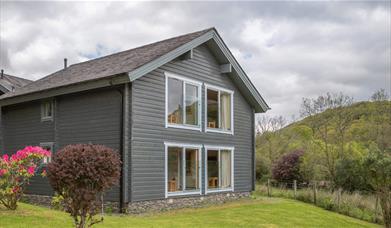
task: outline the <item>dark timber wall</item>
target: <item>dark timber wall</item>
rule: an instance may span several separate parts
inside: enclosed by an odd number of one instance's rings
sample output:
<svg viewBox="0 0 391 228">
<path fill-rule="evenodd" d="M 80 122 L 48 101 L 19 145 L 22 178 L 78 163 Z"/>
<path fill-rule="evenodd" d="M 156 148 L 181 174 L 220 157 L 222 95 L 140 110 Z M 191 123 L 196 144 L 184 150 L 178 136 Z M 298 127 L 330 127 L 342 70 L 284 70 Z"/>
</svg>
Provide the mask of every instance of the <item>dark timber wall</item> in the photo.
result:
<svg viewBox="0 0 391 228">
<path fill-rule="evenodd" d="M 55 98 L 55 106 L 54 121 L 41 122 L 40 102 L 38 101 L 11 106 L 2 108 L 4 151 L 9 153 L 13 153 L 27 145 L 38 145 L 43 142 L 54 142 L 55 150 L 69 144 L 82 143 L 86 143 L 103 144 L 119 151 L 121 139 L 122 97 L 121 92 L 114 88 L 102 90 L 92 91 L 75 94 L 66 95 Z M 47 195 L 52 193 L 52 189 L 45 178 L 35 177 L 28 188 L 26 193 Z M 105 199 L 116 202 L 119 198 L 119 187 L 117 187 L 107 193 Z"/>
<path fill-rule="evenodd" d="M 252 154 L 253 150 L 252 137 L 252 109 L 228 76 L 220 73 L 218 63 L 206 46 L 200 46 L 194 50 L 194 59 L 170 62 L 132 83 L 132 99 L 131 158 L 132 162 L 129 173 L 131 182 L 131 200 L 136 201 L 155 199 L 161 199 L 165 197 L 165 184 L 164 141 L 174 142 L 231 146 L 235 146 L 234 159 L 234 191 L 251 191 L 252 185 Z M 218 133 L 208 133 L 191 130 L 169 128 L 165 129 L 165 71 L 175 73 L 181 76 L 229 89 L 234 91 L 234 135 L 230 135 Z M 204 127 L 204 88 L 202 88 L 202 127 Z"/>
</svg>

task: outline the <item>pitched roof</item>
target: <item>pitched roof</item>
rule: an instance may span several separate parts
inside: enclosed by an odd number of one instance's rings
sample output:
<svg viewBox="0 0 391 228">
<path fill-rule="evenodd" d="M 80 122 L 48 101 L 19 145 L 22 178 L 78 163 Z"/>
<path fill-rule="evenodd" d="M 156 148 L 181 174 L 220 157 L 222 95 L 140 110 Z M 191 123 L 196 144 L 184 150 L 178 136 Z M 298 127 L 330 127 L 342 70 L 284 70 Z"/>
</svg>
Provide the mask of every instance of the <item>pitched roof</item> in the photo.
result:
<svg viewBox="0 0 391 228">
<path fill-rule="evenodd" d="M 196 38 L 206 33 L 213 28 L 208 29 L 176 37 L 153 43 L 132 49 L 80 63 L 74 64 L 66 68 L 49 75 L 30 84 L 22 88 L 18 88 L 13 92 L 8 93 L 0 97 L 0 99 L 4 99 L 50 89 L 88 81 L 95 80 L 123 73 L 129 72 L 159 57 Z"/>
<path fill-rule="evenodd" d="M 0 77 L 0 86 L 8 91 L 12 91 L 13 89 L 17 89 L 22 87 L 34 81 L 18 77 L 3 73 L 2 77 Z"/>
<path fill-rule="evenodd" d="M 268 111 L 269 107 L 250 80 L 219 35 L 215 28 L 210 28 L 204 30 L 168 39 L 129 50 L 72 65 L 65 69 L 63 69 L 31 83 L 12 92 L 0 96 L 0 104 L 6 105 L 36 99 L 41 99 L 47 96 L 56 96 L 56 93 L 61 94 L 59 88 L 71 85 L 84 85 L 82 83 L 95 81 L 99 83 L 99 79 L 109 79 L 117 75 L 128 76 L 127 81 L 131 82 L 145 75 L 149 72 L 206 42 L 216 56 L 222 62 L 231 64 L 233 70 L 229 74 L 253 108 L 256 113 Z M 44 91 L 46 93 L 39 93 Z"/>
</svg>

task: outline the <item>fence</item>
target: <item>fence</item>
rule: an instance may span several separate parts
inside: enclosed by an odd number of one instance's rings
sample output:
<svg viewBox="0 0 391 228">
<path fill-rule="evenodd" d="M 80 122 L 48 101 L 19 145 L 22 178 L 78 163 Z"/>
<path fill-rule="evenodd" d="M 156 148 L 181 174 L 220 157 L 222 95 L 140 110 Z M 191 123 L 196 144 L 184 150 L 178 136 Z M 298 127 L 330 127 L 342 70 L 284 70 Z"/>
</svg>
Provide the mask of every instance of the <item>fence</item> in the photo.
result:
<svg viewBox="0 0 391 228">
<path fill-rule="evenodd" d="M 372 222 L 382 224 L 383 220 L 379 203 L 377 196 L 368 192 L 355 192 L 353 193 L 345 192 L 341 189 L 333 189 L 329 182 L 324 182 L 312 181 L 308 183 L 299 183 L 296 181 L 284 183 L 274 181 L 269 179 L 265 184 L 258 185 L 256 192 L 262 195 L 270 197 L 278 197 L 295 199 L 301 201 L 314 204 L 325 209 L 333 211 L 353 217 Z"/>
</svg>

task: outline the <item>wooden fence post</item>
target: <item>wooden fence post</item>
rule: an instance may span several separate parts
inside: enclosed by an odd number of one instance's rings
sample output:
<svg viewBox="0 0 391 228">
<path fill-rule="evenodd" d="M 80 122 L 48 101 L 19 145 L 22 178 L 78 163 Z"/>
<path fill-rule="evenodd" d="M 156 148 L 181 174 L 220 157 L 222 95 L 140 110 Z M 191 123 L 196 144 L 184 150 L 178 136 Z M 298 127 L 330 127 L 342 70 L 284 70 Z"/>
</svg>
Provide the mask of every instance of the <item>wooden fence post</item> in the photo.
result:
<svg viewBox="0 0 391 228">
<path fill-rule="evenodd" d="M 313 183 L 313 196 L 314 200 L 313 198 L 314 202 L 315 206 L 316 205 L 317 199 L 317 191 L 316 187 L 317 189 L 316 182 L 315 180 Z"/>
<path fill-rule="evenodd" d="M 378 206 L 379 202 L 377 201 L 379 201 L 378 194 L 374 194 L 376 195 L 375 208 L 375 222 L 378 222 Z"/>
<path fill-rule="evenodd" d="M 340 206 L 341 196 L 342 189 L 340 188 L 339 187 L 337 194 L 337 204 L 338 210 L 340 210 Z"/>
<path fill-rule="evenodd" d="M 270 179 L 268 179 L 267 183 L 267 187 L 268 197 L 271 197 L 271 193 L 270 184 Z"/>
<path fill-rule="evenodd" d="M 296 199 L 297 193 L 297 182 L 295 179 L 293 183 L 294 187 L 293 185 L 294 189 L 294 199 Z"/>
</svg>

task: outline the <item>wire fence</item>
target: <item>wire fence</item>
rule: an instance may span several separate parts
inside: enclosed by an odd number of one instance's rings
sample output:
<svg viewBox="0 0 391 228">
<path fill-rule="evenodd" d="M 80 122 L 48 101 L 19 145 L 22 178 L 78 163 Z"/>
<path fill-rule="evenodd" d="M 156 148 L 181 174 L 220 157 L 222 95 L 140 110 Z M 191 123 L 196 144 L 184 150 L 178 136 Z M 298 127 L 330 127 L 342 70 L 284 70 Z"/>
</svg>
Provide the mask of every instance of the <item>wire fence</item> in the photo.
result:
<svg viewBox="0 0 391 228">
<path fill-rule="evenodd" d="M 299 181 L 285 182 L 279 182 L 269 179 L 266 183 L 258 185 L 257 192 L 262 195 L 270 197 L 278 197 L 295 199 L 304 202 L 314 204 L 325 209 L 333 211 L 353 217 L 372 222 L 382 224 L 383 222 L 382 214 L 378 197 L 374 194 L 368 191 L 354 192 L 353 193 L 333 188 L 330 182 L 322 181 L 298 182 Z"/>
</svg>

